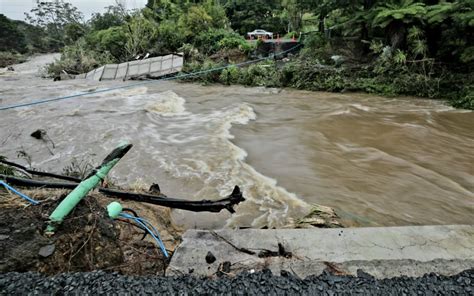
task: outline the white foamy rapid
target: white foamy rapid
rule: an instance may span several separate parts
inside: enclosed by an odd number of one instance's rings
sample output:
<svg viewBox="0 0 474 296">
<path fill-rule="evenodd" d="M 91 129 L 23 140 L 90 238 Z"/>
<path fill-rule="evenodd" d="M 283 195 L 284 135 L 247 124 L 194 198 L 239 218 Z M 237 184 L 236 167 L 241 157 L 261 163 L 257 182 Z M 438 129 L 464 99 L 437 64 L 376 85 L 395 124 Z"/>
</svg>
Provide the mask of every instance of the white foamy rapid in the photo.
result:
<svg viewBox="0 0 474 296">
<path fill-rule="evenodd" d="M 183 113 L 185 110 L 184 103 L 185 105 L 185 100 L 177 95 L 177 94 L 171 91 L 167 91 L 162 93 L 157 94 L 152 102 L 146 106 L 147 111 L 155 112 L 159 113 L 164 116 L 171 116 L 176 114 Z"/>
<path fill-rule="evenodd" d="M 144 184 L 159 183 L 165 193 L 172 197 L 188 199 L 217 199 L 228 196 L 236 184 L 241 187 L 247 200 L 236 207 L 236 211 L 227 222 L 228 226 L 278 227 L 307 213 L 307 204 L 280 186 L 275 181 L 308 202 L 331 206 L 350 217 L 357 217 L 354 225 L 397 226 L 401 225 L 466 224 L 472 220 L 474 177 L 472 168 L 474 140 L 472 130 L 474 120 L 473 111 L 451 109 L 441 101 L 412 98 L 389 99 L 363 94 L 337 94 L 231 86 L 227 87 L 165 82 L 129 87 L 137 82 L 74 80 L 56 81 L 41 79 L 39 73 L 44 64 L 53 60 L 55 55 L 35 57 L 22 65 L 14 65 L 15 71 L 0 70 L 0 106 L 7 106 L 87 92 L 85 96 L 3 111 L 0 115 L 0 155 L 26 165 L 24 159 L 18 159 L 18 151 L 25 151 L 31 158 L 33 167 L 47 171 L 60 172 L 74 160 L 97 164 L 122 140 L 127 140 L 135 146 L 109 175 L 117 184 L 127 186 L 139 180 Z M 175 211 L 178 224 L 182 219 L 188 227 L 217 228 L 228 214 L 224 212 L 210 215 Z M 29 134 L 38 129 L 45 129 L 55 145 L 35 140 Z M 92 93 L 111 87 L 113 91 Z"/>
<path fill-rule="evenodd" d="M 237 211 L 228 222 L 227 226 L 278 227 L 288 223 L 290 219 L 307 213 L 309 206 L 293 194 L 278 186 L 276 180 L 272 179 L 261 174 L 245 162 L 247 155 L 246 151 L 232 143 L 233 135 L 229 132 L 233 124 L 247 124 L 252 120 L 256 120 L 256 115 L 251 106 L 245 103 L 234 104 L 223 108 L 197 114 L 186 111 L 184 98 L 171 91 L 151 95 L 147 94 L 131 96 L 130 105 L 147 97 L 147 102 L 145 106 L 148 117 L 157 129 L 155 138 L 160 144 L 160 150 L 153 153 L 154 160 L 159 162 L 161 169 L 165 170 L 177 178 L 198 179 L 204 183 L 203 188 L 195 194 L 195 198 L 211 195 L 215 199 L 227 197 L 235 185 L 239 185 L 247 201 L 237 207 Z"/>
</svg>

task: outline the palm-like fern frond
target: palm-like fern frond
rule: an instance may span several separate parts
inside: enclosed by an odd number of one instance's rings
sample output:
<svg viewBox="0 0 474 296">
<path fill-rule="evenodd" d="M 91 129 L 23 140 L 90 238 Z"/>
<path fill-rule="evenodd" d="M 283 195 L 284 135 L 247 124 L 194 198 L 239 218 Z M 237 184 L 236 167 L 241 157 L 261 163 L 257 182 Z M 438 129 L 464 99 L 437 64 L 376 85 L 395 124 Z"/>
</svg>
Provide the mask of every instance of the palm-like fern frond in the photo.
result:
<svg viewBox="0 0 474 296">
<path fill-rule="evenodd" d="M 426 20 L 430 23 L 440 23 L 450 16 L 451 13 L 454 8 L 454 3 L 448 2 L 444 2 L 436 5 L 429 6 L 428 9 L 426 16 Z"/>
<path fill-rule="evenodd" d="M 425 4 L 420 2 L 416 2 L 412 0 L 404 0 L 387 3 L 382 6 L 375 9 L 376 14 L 372 22 L 374 26 L 378 26 L 383 28 L 389 25 L 393 20 L 399 20 L 408 23 L 413 21 L 413 19 L 421 19 L 427 11 Z"/>
<path fill-rule="evenodd" d="M 451 18 L 457 23 L 463 26 L 474 26 L 474 0 L 465 0 L 467 1 L 449 2 L 444 2 L 434 5 L 429 6 L 427 10 L 426 18 L 427 22 L 433 24 L 437 24 L 441 23 L 447 19 Z"/>
</svg>

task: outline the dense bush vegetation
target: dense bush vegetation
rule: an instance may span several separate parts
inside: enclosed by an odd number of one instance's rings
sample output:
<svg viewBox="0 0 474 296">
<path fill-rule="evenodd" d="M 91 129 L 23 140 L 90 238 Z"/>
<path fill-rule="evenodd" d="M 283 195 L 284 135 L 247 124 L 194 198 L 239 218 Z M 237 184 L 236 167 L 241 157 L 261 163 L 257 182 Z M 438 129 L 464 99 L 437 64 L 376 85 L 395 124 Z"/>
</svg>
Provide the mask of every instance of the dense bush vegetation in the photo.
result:
<svg viewBox="0 0 474 296">
<path fill-rule="evenodd" d="M 266 29 L 280 36 L 299 37 L 304 41 L 304 47 L 298 55 L 283 63 L 275 61 L 251 65 L 243 68 L 232 66 L 226 69 L 193 78 L 206 82 L 237 83 L 246 85 L 285 86 L 313 90 L 346 91 L 361 91 L 391 95 L 399 94 L 448 99 L 457 107 L 473 108 L 473 77 L 472 72 L 474 60 L 474 0 L 468 0 L 389 0 L 385 1 L 377 0 L 281 0 L 275 1 L 251 0 L 148 0 L 145 8 L 131 12 L 118 5 L 108 7 L 105 13 L 97 13 L 86 23 L 76 8 L 64 1 L 44 2 L 37 1 L 37 7 L 27 15 L 27 23 L 10 20 L 0 14 L 0 51 L 9 51 L 2 56 L 18 57 L 20 53 L 62 50 L 62 59 L 49 67 L 52 76 L 63 70 L 72 73 L 85 72 L 103 63 L 127 61 L 144 54 L 159 55 L 178 51 L 186 53 L 186 71 L 203 70 L 246 59 L 255 55 L 254 44 L 247 42 L 243 36 L 254 29 Z"/>
<path fill-rule="evenodd" d="M 276 19 L 286 25 L 286 32 L 279 28 L 280 35 L 292 36 L 300 32 L 312 31 L 304 35 L 304 47 L 299 56 L 281 66 L 251 66 L 247 68 L 238 68 L 234 67 L 224 70 L 218 75 L 212 75 L 214 81 L 226 84 L 237 83 L 248 85 L 284 86 L 312 90 L 347 91 L 362 91 L 387 95 L 407 95 L 449 99 L 454 106 L 473 109 L 474 105 L 473 76 L 472 72 L 474 56 L 474 1 L 435 1 L 392 0 L 386 1 L 369 0 L 353 1 L 322 1 L 286 0 L 267 5 L 260 1 L 224 1 L 231 26 L 241 34 L 258 26 L 275 32 L 278 27 Z M 258 10 L 268 17 L 263 21 L 250 15 Z M 206 82 L 210 82 L 208 76 L 201 79 Z M 268 26 L 270 19 L 274 24 Z M 254 76 L 249 80 L 249 74 Z M 245 12 L 238 10 L 244 8 Z"/>
<path fill-rule="evenodd" d="M 0 67 L 6 67 L 13 64 L 20 63 L 26 61 L 26 57 L 24 55 L 17 53 L 13 53 L 9 51 L 0 51 Z"/>
<path fill-rule="evenodd" d="M 101 63 L 108 62 L 124 62 L 146 54 L 159 55 L 181 51 L 186 53 L 188 57 L 199 59 L 226 50 L 238 50 L 243 55 L 248 55 L 252 47 L 245 40 L 228 26 L 228 20 L 223 6 L 217 5 L 212 1 L 205 1 L 199 4 L 192 4 L 185 1 L 181 3 L 174 3 L 170 1 L 149 2 L 147 7 L 140 11 L 129 12 L 119 5 L 109 7 L 104 14 L 94 14 L 90 21 L 84 25 L 86 29 L 85 33 L 77 38 L 74 43 L 69 43 L 63 48 L 61 60 L 49 67 L 50 75 L 57 75 L 63 70 L 69 73 L 76 73 L 80 71 L 89 71 Z"/>
</svg>

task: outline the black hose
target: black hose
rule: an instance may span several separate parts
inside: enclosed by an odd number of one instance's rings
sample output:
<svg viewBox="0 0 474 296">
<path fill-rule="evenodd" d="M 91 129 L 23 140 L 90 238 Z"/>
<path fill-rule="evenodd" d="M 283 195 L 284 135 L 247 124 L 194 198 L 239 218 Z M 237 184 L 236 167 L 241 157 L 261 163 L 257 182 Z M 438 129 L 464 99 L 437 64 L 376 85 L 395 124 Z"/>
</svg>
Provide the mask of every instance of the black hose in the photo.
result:
<svg viewBox="0 0 474 296">
<path fill-rule="evenodd" d="M 206 200 L 192 201 L 174 198 L 170 198 L 162 194 L 158 195 L 135 193 L 100 187 L 99 192 L 105 195 L 126 200 L 130 200 L 158 205 L 173 208 L 198 212 L 206 211 L 209 212 L 219 212 L 224 209 L 228 210 L 231 214 L 235 212 L 233 208 L 236 205 L 245 200 L 238 186 L 235 186 L 234 191 L 226 198 L 218 200 Z M 40 181 L 5 175 L 0 174 L 0 178 L 13 185 L 18 186 L 38 188 L 63 189 L 73 189 L 77 187 L 78 183 L 63 183 Z"/>
<path fill-rule="evenodd" d="M 79 183 L 79 182 L 83 181 L 80 179 L 75 177 L 62 175 L 51 173 L 38 171 L 30 169 L 27 168 L 19 164 L 11 162 L 6 160 L 0 159 L 0 163 L 2 163 L 6 165 L 18 168 L 33 175 L 41 176 L 46 177 L 50 177 L 52 178 L 65 180 Z"/>
</svg>

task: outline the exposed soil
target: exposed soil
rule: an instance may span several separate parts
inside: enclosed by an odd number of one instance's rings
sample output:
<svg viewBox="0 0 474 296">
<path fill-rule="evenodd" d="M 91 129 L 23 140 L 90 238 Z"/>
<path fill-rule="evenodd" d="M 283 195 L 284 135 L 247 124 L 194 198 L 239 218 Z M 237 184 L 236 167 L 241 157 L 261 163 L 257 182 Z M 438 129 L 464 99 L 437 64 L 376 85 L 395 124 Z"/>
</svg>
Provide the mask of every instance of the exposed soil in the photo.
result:
<svg viewBox="0 0 474 296">
<path fill-rule="evenodd" d="M 106 198 L 99 194 L 92 194 L 81 201 L 58 228 L 53 236 L 48 236 L 44 233 L 48 220 L 48 216 L 66 195 L 67 191 L 55 190 L 30 190 L 25 192 L 31 197 L 41 201 L 39 206 L 28 205 L 18 197 L 0 190 L 0 248 L 4 251 L 0 252 L 0 273 L 15 271 L 19 272 L 34 271 L 47 274 L 99 270 L 117 271 L 124 274 L 133 274 L 137 275 L 150 274 L 163 275 L 167 263 L 157 245 L 149 240 L 150 236 L 143 240 L 143 231 L 129 224 L 109 218 L 105 209 L 105 205 L 112 200 Z M 163 238 L 167 247 L 171 252 L 179 242 L 179 231 L 170 223 L 168 210 L 152 205 L 145 217 L 161 230 L 168 226 L 163 233 Z M 134 209 L 142 215 L 145 211 L 135 204 Z M 154 219 L 149 218 L 151 212 L 155 215 Z"/>
</svg>

